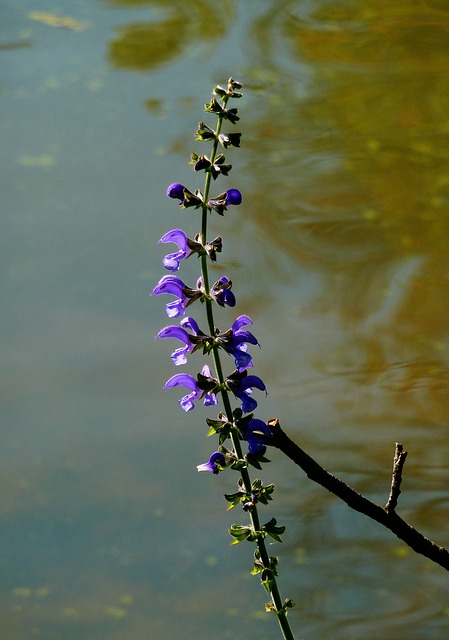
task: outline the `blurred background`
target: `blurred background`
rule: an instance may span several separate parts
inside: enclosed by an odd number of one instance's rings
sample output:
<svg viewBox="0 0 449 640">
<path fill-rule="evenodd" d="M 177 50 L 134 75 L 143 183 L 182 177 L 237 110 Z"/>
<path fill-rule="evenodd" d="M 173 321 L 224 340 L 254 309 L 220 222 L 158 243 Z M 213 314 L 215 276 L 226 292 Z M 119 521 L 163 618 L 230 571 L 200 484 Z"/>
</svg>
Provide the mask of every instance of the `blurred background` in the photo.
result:
<svg viewBox="0 0 449 640">
<path fill-rule="evenodd" d="M 174 374 L 168 341 L 153 342 L 154 334 L 167 323 L 164 299 L 148 295 L 164 273 L 160 260 L 171 248 L 156 243 L 167 230 L 181 226 L 191 237 L 199 230 L 198 216 L 164 197 L 167 184 L 178 180 L 194 191 L 204 180 L 187 165 L 191 152 L 203 152 L 192 136 L 214 85 L 233 77 L 244 83 L 244 98 L 238 102 L 243 146 L 225 154 L 235 169 L 217 184 L 218 192 L 235 186 L 245 199 L 223 218 L 211 217 L 210 237 L 223 235 L 224 247 L 215 271 L 233 279 L 238 309 L 220 313 L 219 324 L 225 330 L 238 312 L 251 315 L 262 349 L 252 349 L 256 373 L 267 383 L 269 397 L 259 394 L 258 418 L 279 417 L 285 430 L 321 464 L 379 504 L 387 500 L 395 441 L 409 450 L 398 512 L 438 544 L 449 547 L 449 215 L 449 6 L 441 0 L 341 0 L 225 0 L 213 4 L 204 0 L 0 0 L 1 135 L 2 405 L 0 468 L 0 638 L 7 640 L 150 640 L 254 638 L 265 640 L 279 637 L 276 620 L 262 609 L 268 597 L 251 571 L 253 548 L 245 543 L 231 549 L 228 526 L 247 519 L 238 509 L 227 513 L 223 493 L 235 491 L 236 474 L 197 474 L 196 465 L 206 461 L 217 442 L 206 438 L 205 418 L 217 415 L 201 406 L 186 415 L 179 409 L 177 391 L 161 392 L 166 379 Z M 280 555 L 280 590 L 298 603 L 289 615 L 298 639 L 439 640 L 449 635 L 447 572 L 411 551 L 382 527 L 347 508 L 274 450 L 261 478 L 276 484 L 275 500 L 261 514 L 287 526 L 283 545 L 274 544 L 269 552 Z M 179 275 L 192 284 L 199 273 L 194 258 Z"/>
</svg>

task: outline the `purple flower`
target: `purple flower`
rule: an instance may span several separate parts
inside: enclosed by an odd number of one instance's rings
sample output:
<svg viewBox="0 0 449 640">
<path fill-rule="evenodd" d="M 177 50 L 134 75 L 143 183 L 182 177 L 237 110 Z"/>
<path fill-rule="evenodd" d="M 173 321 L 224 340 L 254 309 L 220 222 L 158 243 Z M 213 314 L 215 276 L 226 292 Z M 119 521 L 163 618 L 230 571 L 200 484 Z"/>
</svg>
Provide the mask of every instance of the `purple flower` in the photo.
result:
<svg viewBox="0 0 449 640">
<path fill-rule="evenodd" d="M 179 278 L 172 275 L 165 275 L 159 282 L 153 290 L 151 295 L 167 294 L 171 294 L 177 297 L 176 301 L 171 302 L 166 305 L 166 312 L 169 318 L 178 317 L 184 315 L 186 307 L 189 301 L 189 297 L 185 293 L 186 284 Z"/>
<path fill-rule="evenodd" d="M 230 189 L 226 191 L 226 204 L 229 205 L 240 205 L 242 201 L 242 195 L 240 191 L 236 189 Z"/>
<path fill-rule="evenodd" d="M 199 387 L 196 379 L 192 376 L 185 373 L 173 375 L 165 384 L 163 389 L 173 388 L 177 386 L 183 386 L 191 390 L 191 393 L 184 396 L 180 399 L 179 403 L 182 409 L 187 412 L 194 409 L 194 400 L 201 399 L 204 395 L 204 400 L 203 404 L 206 406 L 216 405 L 218 402 L 214 393 L 205 391 Z M 202 370 L 202 375 L 211 378 L 211 373 L 209 368 L 206 364 Z"/>
<path fill-rule="evenodd" d="M 254 399 L 250 397 L 253 387 L 266 392 L 266 387 L 263 381 L 258 377 L 254 375 L 247 375 L 246 371 L 240 372 L 237 371 L 232 374 L 226 380 L 229 389 L 236 397 L 242 401 L 241 410 L 245 413 L 249 413 L 255 410 L 257 403 Z"/>
<path fill-rule="evenodd" d="M 235 360 L 235 365 L 238 371 L 241 372 L 253 366 L 252 360 L 251 356 L 247 353 L 247 344 L 259 345 L 258 341 L 252 333 L 242 328 L 249 324 L 253 324 L 250 318 L 245 315 L 241 315 L 233 323 L 230 330 L 219 338 L 224 338 L 223 343 L 223 347 L 228 354 L 234 356 Z"/>
<path fill-rule="evenodd" d="M 271 437 L 271 432 L 269 426 L 260 419 L 253 419 L 248 422 L 247 427 L 243 435 L 247 441 L 250 454 L 256 454 L 262 452 L 265 448 L 265 437 Z"/>
<path fill-rule="evenodd" d="M 168 197 L 176 199 L 183 200 L 184 198 L 184 192 L 185 188 L 182 184 L 178 183 L 172 183 L 167 189 L 166 194 Z"/>
<path fill-rule="evenodd" d="M 179 183 L 173 183 L 167 188 L 166 195 L 171 198 L 180 200 L 180 207 L 185 208 L 193 206 L 197 208 L 201 206 L 203 202 L 202 201 L 201 192 L 197 190 L 195 194 L 194 194 L 183 185 Z"/>
<path fill-rule="evenodd" d="M 165 275 L 159 282 L 152 292 L 152 295 L 167 294 L 171 294 L 178 297 L 176 300 L 166 305 L 166 311 L 169 318 L 178 317 L 184 315 L 186 307 L 193 302 L 203 296 L 203 291 L 199 289 L 192 289 L 186 286 L 182 280 L 176 276 L 172 275 Z"/>
<path fill-rule="evenodd" d="M 229 205 L 237 205 L 241 204 L 242 200 L 242 196 L 240 192 L 236 189 L 230 189 L 215 198 L 210 199 L 207 204 L 209 208 L 214 210 L 220 215 L 224 215 L 224 211 L 226 210 Z"/>
<path fill-rule="evenodd" d="M 172 253 L 166 255 L 163 260 L 163 264 L 166 269 L 172 271 L 178 271 L 180 266 L 180 260 L 187 258 L 192 252 L 189 246 L 188 239 L 183 230 L 175 229 L 166 233 L 159 241 L 159 243 L 167 243 L 172 242 L 178 246 L 179 251 Z"/>
<path fill-rule="evenodd" d="M 199 326 L 193 318 L 187 317 L 180 321 L 180 326 L 169 326 L 165 327 L 156 335 L 155 339 L 160 338 L 174 338 L 179 340 L 185 344 L 186 346 L 176 349 L 171 355 L 171 359 L 176 366 L 182 365 L 187 363 L 187 354 L 192 352 L 195 348 L 195 344 L 190 340 L 190 334 L 186 331 L 184 327 L 190 328 L 194 335 L 198 335 L 200 332 Z"/>
<path fill-rule="evenodd" d="M 214 474 L 218 474 L 221 469 L 225 466 L 226 462 L 224 454 L 216 450 L 210 457 L 208 462 L 201 464 L 197 466 L 198 471 L 206 471 L 210 472 Z"/>
<path fill-rule="evenodd" d="M 210 293 L 212 297 L 217 303 L 221 307 L 227 306 L 234 307 L 236 303 L 235 297 L 232 291 L 231 292 L 232 282 L 226 276 L 222 276 L 211 288 Z"/>
</svg>

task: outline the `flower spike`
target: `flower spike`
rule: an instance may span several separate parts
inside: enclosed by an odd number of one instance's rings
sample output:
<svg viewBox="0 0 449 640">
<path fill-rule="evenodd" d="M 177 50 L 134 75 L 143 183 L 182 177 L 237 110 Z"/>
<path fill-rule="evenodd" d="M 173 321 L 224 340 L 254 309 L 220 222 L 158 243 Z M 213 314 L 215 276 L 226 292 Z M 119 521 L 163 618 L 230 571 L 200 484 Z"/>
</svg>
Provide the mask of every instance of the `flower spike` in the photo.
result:
<svg viewBox="0 0 449 640">
<path fill-rule="evenodd" d="M 200 120 L 195 133 L 196 140 L 211 144 L 209 153 L 191 154 L 189 163 L 197 173 L 203 171 L 205 175 L 203 191 L 192 192 L 183 184 L 175 182 L 168 186 L 166 196 L 178 201 L 181 209 L 199 209 L 200 229 L 192 241 L 182 229 L 176 228 L 166 232 L 158 242 L 173 243 L 176 248 L 162 258 L 163 266 L 171 273 L 161 278 L 152 291 L 152 295 L 168 294 L 175 298 L 166 304 L 166 312 L 169 318 L 180 318 L 179 323 L 162 327 L 154 339 L 172 338 L 182 344 L 171 353 L 172 364 L 179 367 L 200 353 L 210 359 L 213 370 L 206 364 L 196 376 L 183 372 L 175 374 L 165 382 L 164 390 L 181 387 L 188 391 L 177 401 L 184 412 L 191 412 L 199 400 L 206 406 L 218 405 L 218 393 L 224 406 L 217 419 L 206 418 L 209 429 L 208 436 L 218 436 L 218 449 L 212 453 L 207 461 L 197 466 L 198 471 L 217 474 L 229 467 L 240 474 L 237 493 L 224 495 L 231 508 L 240 504 L 251 520 L 247 525 L 232 525 L 229 530 L 235 545 L 246 539 L 256 544 L 253 574 L 260 574 L 262 584 L 272 597 L 266 608 L 277 615 L 285 640 L 294 640 L 285 613 L 294 603 L 289 599 L 282 601 L 276 582 L 277 570 L 277 558 L 269 556 L 264 540 L 267 535 L 280 542 L 284 527 L 278 527 L 274 517 L 263 525 L 258 514 L 258 504 L 266 505 L 271 498 L 275 485 L 264 485 L 261 479 L 251 481 L 249 467 L 259 469 L 270 460 L 265 458 L 266 446 L 270 444 L 271 432 L 270 425 L 252 415 L 257 403 L 253 396 L 254 389 L 267 393 L 265 384 L 259 376 L 247 374 L 253 363 L 249 346 L 261 346 L 249 329 L 253 321 L 246 315 L 239 315 L 226 332 L 221 332 L 215 322 L 215 311 L 222 313 L 217 307 L 234 307 L 236 303 L 231 280 L 225 275 L 213 281 L 209 268 L 210 262 L 216 262 L 217 254 L 223 249 L 220 235 L 207 242 L 209 214 L 214 211 L 222 217 L 228 208 L 242 204 L 242 194 L 237 188 L 230 188 L 215 196 L 211 195 L 211 186 L 217 178 L 227 177 L 232 168 L 219 148 L 240 148 L 242 133 L 223 131 L 224 123 L 232 125 L 239 121 L 238 110 L 228 106 L 229 100 L 241 98 L 242 84 L 230 77 L 226 86 L 215 85 L 210 103 L 204 105 L 205 112 L 216 116 L 215 129 Z M 195 287 L 191 288 L 176 274 L 194 252 L 199 259 L 200 271 Z M 208 333 L 203 332 L 194 318 L 185 314 L 194 301 L 201 301 Z M 222 361 L 223 350 L 234 360 L 235 370 L 230 374 L 225 373 Z M 230 449 L 224 445 L 231 441 Z"/>
</svg>

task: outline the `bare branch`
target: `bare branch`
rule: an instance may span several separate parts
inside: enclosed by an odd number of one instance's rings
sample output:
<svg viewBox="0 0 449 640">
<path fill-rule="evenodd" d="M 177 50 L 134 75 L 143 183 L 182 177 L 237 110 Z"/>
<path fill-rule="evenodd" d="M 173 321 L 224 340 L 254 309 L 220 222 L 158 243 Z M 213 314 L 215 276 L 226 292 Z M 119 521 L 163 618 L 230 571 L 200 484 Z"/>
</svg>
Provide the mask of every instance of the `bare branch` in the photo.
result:
<svg viewBox="0 0 449 640">
<path fill-rule="evenodd" d="M 390 494 L 387 505 L 383 507 L 371 501 L 356 491 L 337 477 L 329 473 L 287 436 L 281 428 L 278 419 L 272 419 L 268 421 L 272 435 L 265 443 L 279 449 L 299 466 L 311 480 L 316 482 L 341 499 L 353 509 L 360 512 L 378 522 L 390 530 L 416 552 L 428 558 L 442 567 L 449 571 L 449 551 L 428 539 L 397 515 L 395 509 L 400 491 L 403 467 L 407 453 L 403 450 L 401 445 L 397 444 L 394 462 Z"/>
<path fill-rule="evenodd" d="M 398 498 L 401 492 L 400 487 L 402 480 L 402 471 L 407 455 L 407 451 L 404 451 L 401 443 L 395 443 L 395 452 L 390 492 L 385 508 L 388 513 L 394 512 L 398 502 Z"/>
</svg>

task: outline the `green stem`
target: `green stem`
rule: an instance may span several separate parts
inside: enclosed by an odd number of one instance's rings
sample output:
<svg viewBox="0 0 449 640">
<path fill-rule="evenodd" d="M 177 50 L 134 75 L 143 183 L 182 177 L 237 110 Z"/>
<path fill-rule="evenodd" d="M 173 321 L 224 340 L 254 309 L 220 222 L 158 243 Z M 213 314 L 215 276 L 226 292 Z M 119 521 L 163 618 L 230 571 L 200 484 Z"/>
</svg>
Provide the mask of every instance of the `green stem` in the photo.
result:
<svg viewBox="0 0 449 640">
<path fill-rule="evenodd" d="M 273 605 L 277 614 L 278 620 L 285 640 L 295 640 L 289 624 L 274 574 L 270 593 Z M 210 290 L 207 256 L 203 255 L 201 259 L 201 270 L 204 289 L 206 296 L 205 302 L 207 319 L 210 335 L 214 336 L 215 326 L 212 301 L 209 296 Z M 201 241 L 204 245 L 207 241 L 208 201 L 212 175 L 210 171 L 206 175 L 202 209 L 202 220 Z M 266 568 L 270 568 L 270 558 L 266 548 L 264 537 L 261 533 L 257 536 L 257 544 L 261 561 Z M 223 387 L 225 381 L 218 349 L 213 349 L 214 366 L 219 384 Z M 233 412 L 228 392 L 223 388 L 222 396 L 225 412 L 229 422 L 233 424 Z M 236 431 L 231 430 L 231 439 L 235 454 L 239 460 L 244 459 L 240 440 Z M 248 510 L 253 531 L 260 532 L 261 527 L 257 508 L 255 505 Z M 222 118 L 219 117 L 210 160 L 212 164 L 217 154 L 218 144 L 218 138 L 222 124 Z M 248 468 L 244 467 L 240 471 L 246 493 L 251 494 L 251 481 Z M 225 108 L 229 98 L 225 96 L 222 101 Z"/>
<path fill-rule="evenodd" d="M 212 173 L 207 171 L 206 175 L 202 209 L 202 222 L 201 241 L 203 245 L 206 243 L 207 227 L 207 214 L 208 212 L 207 203 L 209 199 L 209 194 L 212 177 Z M 223 119 L 219 117 L 218 120 L 215 138 L 213 143 L 212 152 L 210 157 L 210 161 L 213 165 L 216 157 L 219 142 L 218 137 L 221 131 L 222 123 Z M 226 96 L 223 99 L 223 108 L 225 108 L 230 97 Z M 205 262 L 206 270 L 207 272 L 207 262 Z M 207 293 L 210 291 L 207 288 Z M 204 278 L 204 271 L 203 276 Z"/>
<path fill-rule="evenodd" d="M 275 576 L 273 574 L 271 592 L 271 599 L 277 613 L 278 620 L 285 640 L 295 640 L 289 624 L 286 613 L 283 609 L 282 599 L 278 588 Z M 264 567 L 270 568 L 270 559 L 266 547 L 264 537 L 260 534 L 257 538 L 257 544 L 262 562 Z M 261 527 L 257 507 L 254 505 L 249 511 L 250 518 L 252 527 L 254 531 L 261 531 Z M 228 392 L 223 389 L 222 394 L 223 402 L 228 421 L 233 423 L 233 414 Z M 213 349 L 214 364 L 218 379 L 221 385 L 224 383 L 224 379 L 218 350 Z M 243 459 L 243 454 L 240 441 L 236 433 L 232 430 L 231 439 L 235 454 L 239 460 Z M 240 471 L 246 493 L 251 494 L 251 481 L 248 468 L 244 467 Z"/>
</svg>

